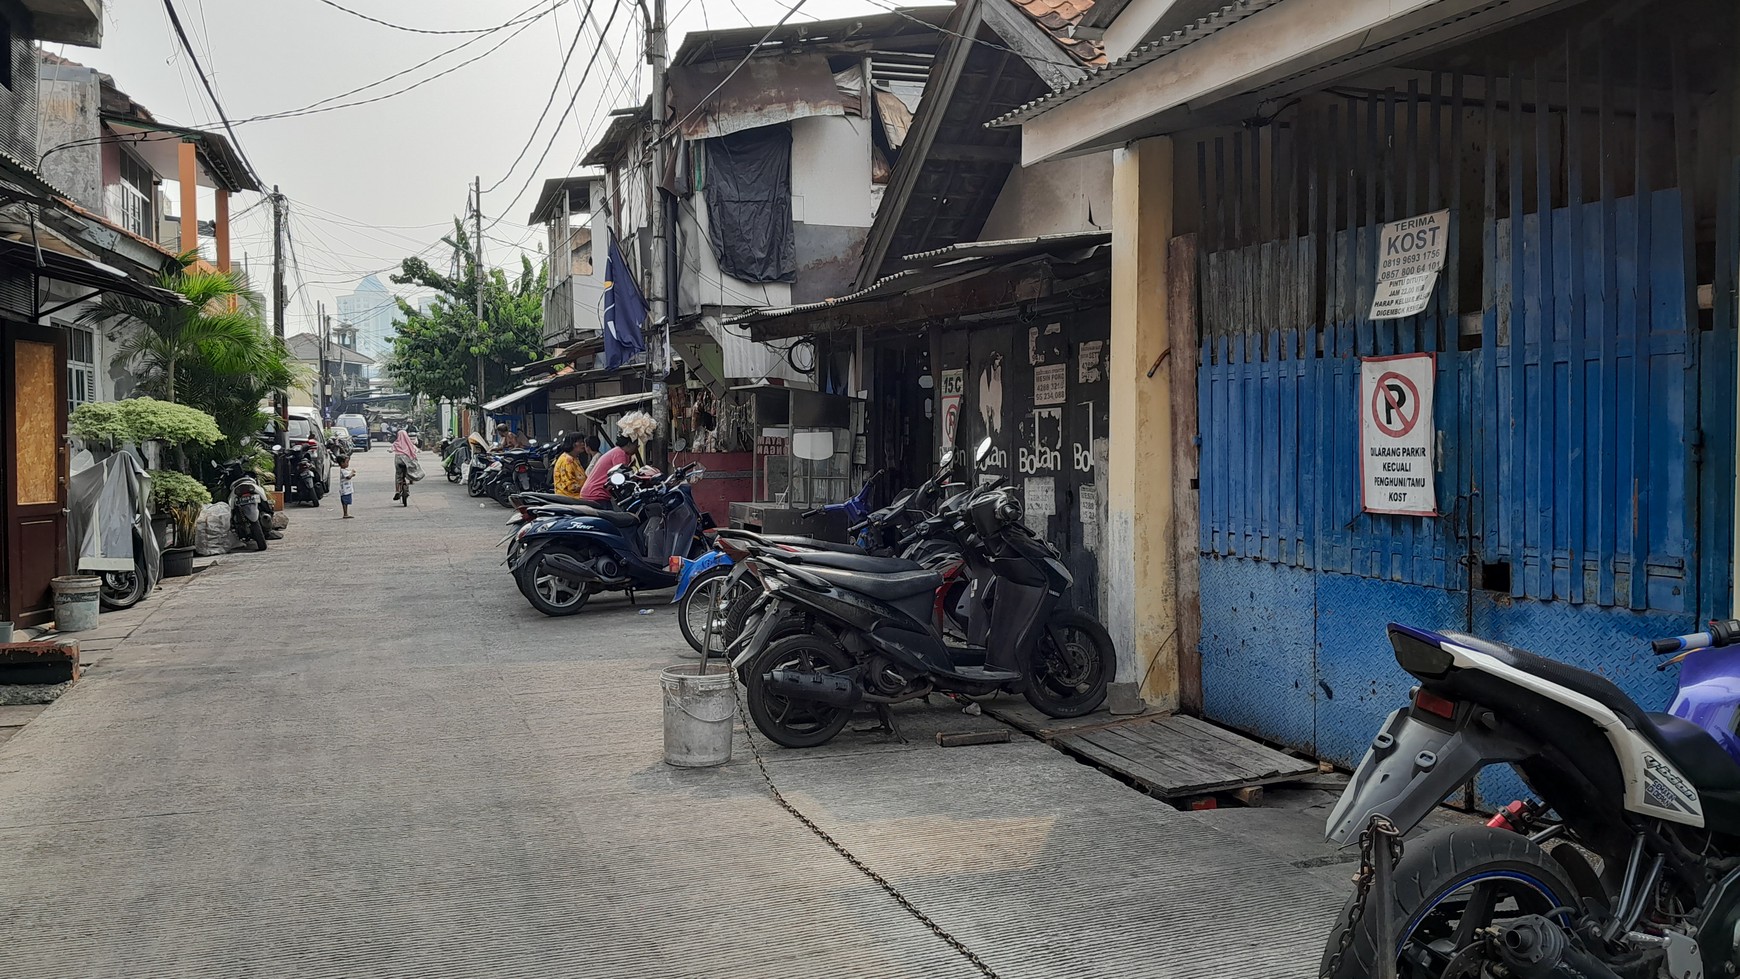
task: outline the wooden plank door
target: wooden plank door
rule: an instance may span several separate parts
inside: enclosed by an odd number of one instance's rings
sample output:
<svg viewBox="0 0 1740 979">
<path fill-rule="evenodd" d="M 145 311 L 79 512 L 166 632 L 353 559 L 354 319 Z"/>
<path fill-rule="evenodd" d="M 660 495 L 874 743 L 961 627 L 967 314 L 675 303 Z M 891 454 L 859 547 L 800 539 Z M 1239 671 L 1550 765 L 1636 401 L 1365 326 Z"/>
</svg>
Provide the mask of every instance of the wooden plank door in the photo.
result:
<svg viewBox="0 0 1740 979">
<path fill-rule="evenodd" d="M 4 436 L 5 497 L 3 514 L 5 566 L 4 584 L 6 616 L 18 626 L 38 625 L 53 619 L 50 579 L 67 571 L 67 487 L 64 446 L 67 418 L 65 335 L 56 329 L 5 322 L 3 359 L 4 389 L 0 434 Z"/>
</svg>

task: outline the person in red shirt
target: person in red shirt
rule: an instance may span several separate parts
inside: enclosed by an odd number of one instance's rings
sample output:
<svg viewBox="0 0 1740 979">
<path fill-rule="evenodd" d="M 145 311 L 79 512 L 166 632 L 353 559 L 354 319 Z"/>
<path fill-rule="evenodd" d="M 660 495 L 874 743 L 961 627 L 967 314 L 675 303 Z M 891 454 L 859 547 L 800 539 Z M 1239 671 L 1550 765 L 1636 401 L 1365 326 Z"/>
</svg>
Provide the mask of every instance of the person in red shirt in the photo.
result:
<svg viewBox="0 0 1740 979">
<path fill-rule="evenodd" d="M 591 503 L 610 505 L 611 497 L 608 475 L 614 467 L 633 461 L 632 449 L 635 445 L 634 439 L 621 435 L 613 448 L 599 456 L 591 465 L 580 498 Z"/>
</svg>

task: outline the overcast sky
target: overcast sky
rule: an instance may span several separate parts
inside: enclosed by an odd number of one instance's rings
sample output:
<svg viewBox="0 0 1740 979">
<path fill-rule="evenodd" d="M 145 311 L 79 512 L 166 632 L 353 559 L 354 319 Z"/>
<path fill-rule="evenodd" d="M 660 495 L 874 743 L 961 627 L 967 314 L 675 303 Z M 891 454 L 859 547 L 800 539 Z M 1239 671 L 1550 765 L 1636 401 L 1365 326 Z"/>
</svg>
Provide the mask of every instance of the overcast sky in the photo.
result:
<svg viewBox="0 0 1740 979">
<path fill-rule="evenodd" d="M 552 15 L 487 36 L 413 34 L 366 22 L 316 0 L 176 0 L 176 7 L 232 121 L 295 109 L 372 83 L 470 41 L 461 51 L 337 103 L 384 95 L 501 45 L 480 60 L 414 90 L 376 103 L 292 118 L 239 123 L 240 143 L 267 185 L 277 184 L 290 200 L 302 282 L 292 274 L 287 333 L 311 329 L 317 301 L 331 309 L 367 273 L 394 270 L 406 255 L 423 252 L 445 264 L 448 252 L 431 250 L 463 210 L 471 179 L 483 178 L 485 220 L 504 219 L 486 234 L 486 261 L 499 265 L 522 249 L 535 255 L 542 234 L 523 225 L 543 179 L 571 173 L 580 154 L 600 136 L 609 110 L 645 99 L 640 22 L 635 6 L 623 0 L 593 0 L 588 31 L 561 83 L 558 71 L 588 3 L 576 0 L 334 0 L 344 6 L 408 27 L 441 30 L 486 29 L 562 3 Z M 49 48 L 115 77 L 118 86 L 164 121 L 215 128 L 216 116 L 175 39 L 160 0 L 108 0 L 103 48 Z M 674 53 L 685 31 L 775 23 L 789 6 L 779 0 L 670 0 Z M 235 254 L 250 258 L 257 285 L 269 290 L 270 212 L 261 205 L 237 220 Z M 807 0 L 794 21 L 883 12 L 890 0 Z M 604 33 L 616 57 L 600 56 L 569 114 L 556 124 L 614 7 L 619 11 Z M 533 126 L 556 85 L 560 93 L 534 140 Z M 245 194 L 231 209 L 238 213 L 262 198 Z M 530 148 L 517 167 L 509 168 L 530 139 Z"/>
</svg>

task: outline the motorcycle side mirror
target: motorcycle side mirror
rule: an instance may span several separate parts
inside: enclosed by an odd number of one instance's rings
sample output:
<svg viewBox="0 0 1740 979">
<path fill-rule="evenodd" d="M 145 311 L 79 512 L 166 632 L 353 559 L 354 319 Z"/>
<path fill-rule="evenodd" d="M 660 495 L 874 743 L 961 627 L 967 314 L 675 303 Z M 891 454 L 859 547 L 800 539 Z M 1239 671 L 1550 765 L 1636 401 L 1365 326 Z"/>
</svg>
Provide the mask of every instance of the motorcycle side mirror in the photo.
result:
<svg viewBox="0 0 1740 979">
<path fill-rule="evenodd" d="M 282 451 L 282 447 L 278 445 L 274 445 L 270 447 L 270 451 L 274 454 L 278 454 Z"/>
<path fill-rule="evenodd" d="M 945 468 L 952 464 L 955 454 L 954 449 L 951 448 L 944 451 L 940 461 L 940 465 Z"/>
<path fill-rule="evenodd" d="M 988 435 L 980 444 L 975 454 L 975 463 L 982 464 L 991 451 L 993 443 L 991 438 Z"/>
</svg>

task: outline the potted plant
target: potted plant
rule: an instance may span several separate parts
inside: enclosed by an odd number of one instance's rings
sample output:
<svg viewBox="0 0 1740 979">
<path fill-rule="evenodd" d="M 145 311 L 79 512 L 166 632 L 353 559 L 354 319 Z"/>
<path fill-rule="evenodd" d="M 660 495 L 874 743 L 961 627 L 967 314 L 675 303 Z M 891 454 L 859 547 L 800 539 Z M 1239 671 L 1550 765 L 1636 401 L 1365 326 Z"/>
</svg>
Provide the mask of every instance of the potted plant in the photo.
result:
<svg viewBox="0 0 1740 979">
<path fill-rule="evenodd" d="M 169 517 L 173 528 L 172 546 L 164 550 L 162 558 L 162 573 L 164 577 L 184 576 L 192 573 L 195 527 L 202 508 L 212 502 L 211 492 L 199 481 L 180 472 L 160 470 L 152 472 L 152 495 L 154 510 L 157 514 Z"/>
<path fill-rule="evenodd" d="M 114 452 L 131 448 L 142 460 L 150 458 L 144 448 L 150 444 L 168 446 L 180 451 L 186 446 L 211 446 L 222 440 L 222 434 L 212 416 L 196 409 L 147 397 L 140 397 L 116 402 L 89 402 L 76 407 L 69 417 L 69 432 L 95 452 Z M 174 515 L 160 504 L 152 510 L 152 527 L 160 548 L 166 550 L 175 545 Z M 160 470 L 152 473 L 154 478 L 165 474 Z M 191 532 L 186 539 L 191 544 Z"/>
</svg>

